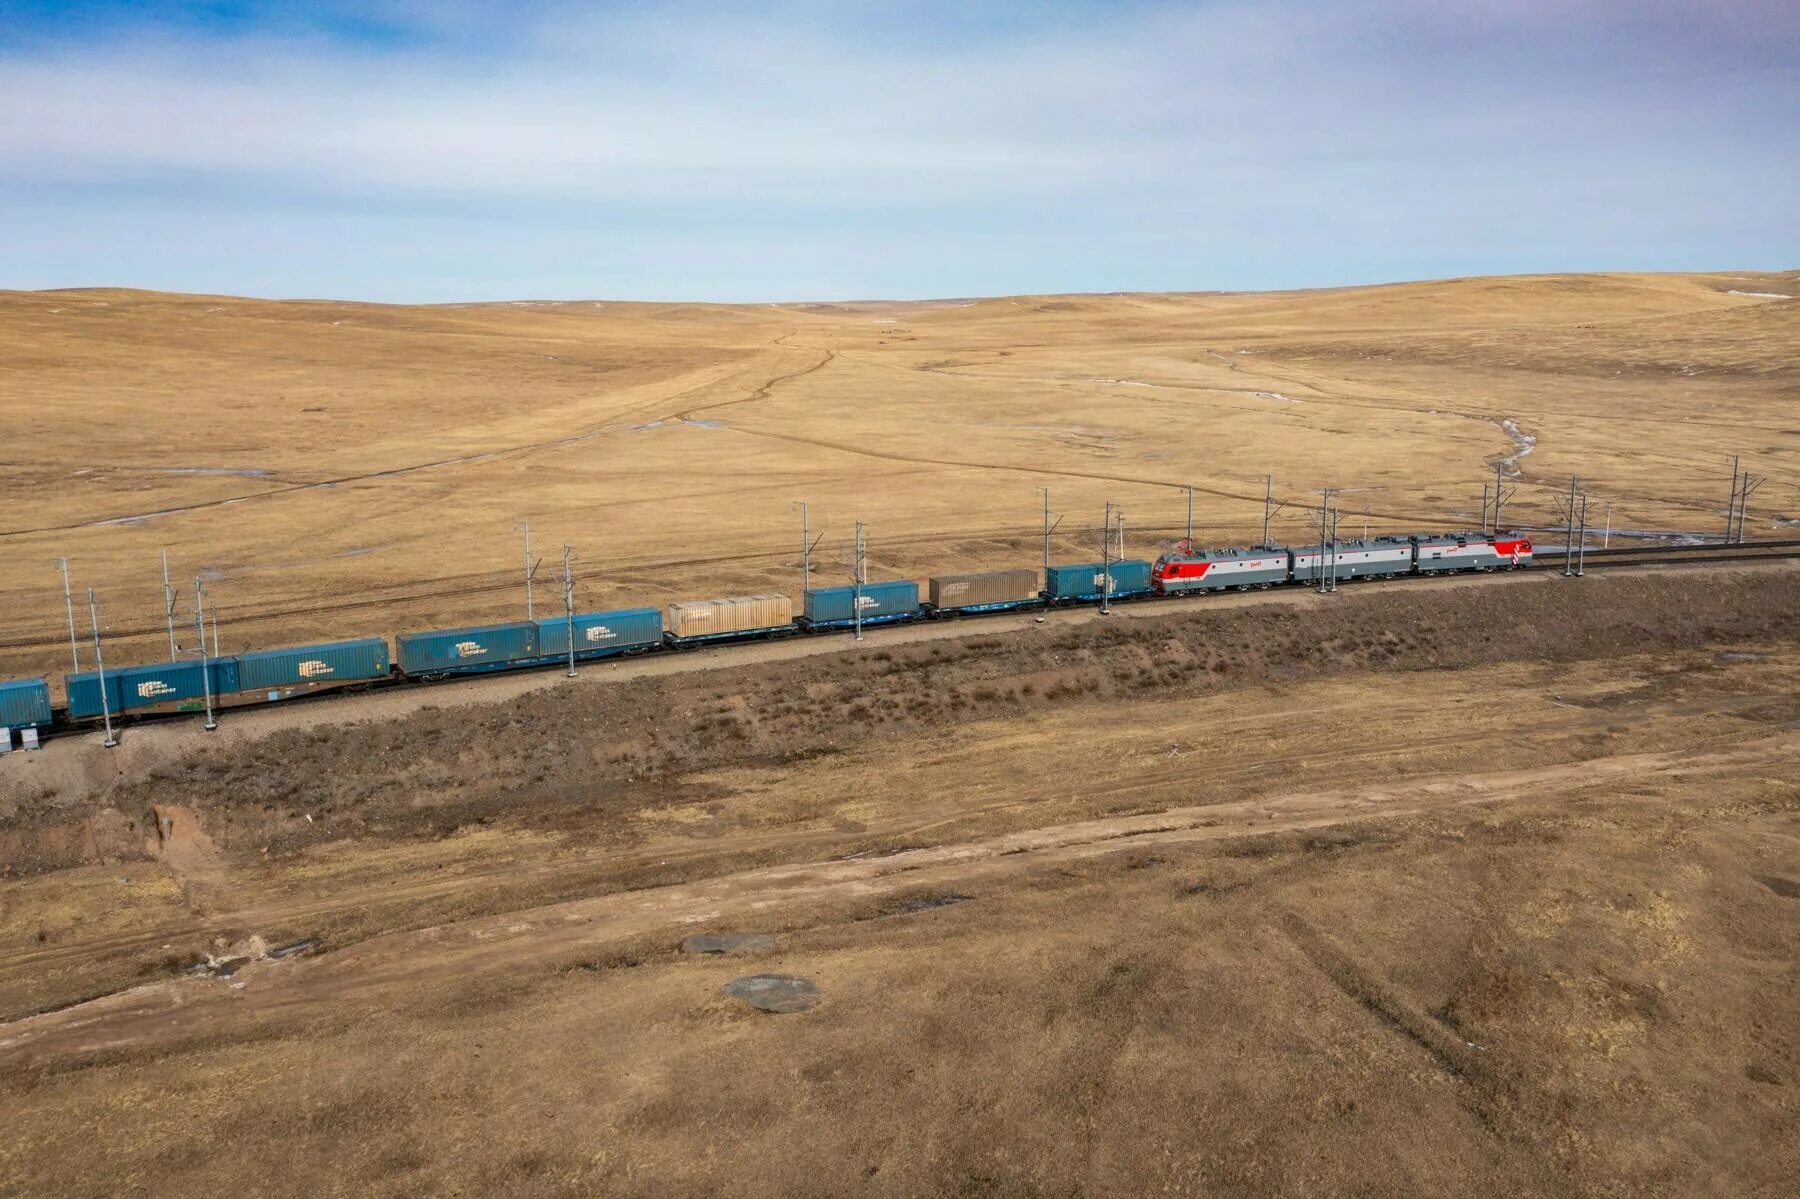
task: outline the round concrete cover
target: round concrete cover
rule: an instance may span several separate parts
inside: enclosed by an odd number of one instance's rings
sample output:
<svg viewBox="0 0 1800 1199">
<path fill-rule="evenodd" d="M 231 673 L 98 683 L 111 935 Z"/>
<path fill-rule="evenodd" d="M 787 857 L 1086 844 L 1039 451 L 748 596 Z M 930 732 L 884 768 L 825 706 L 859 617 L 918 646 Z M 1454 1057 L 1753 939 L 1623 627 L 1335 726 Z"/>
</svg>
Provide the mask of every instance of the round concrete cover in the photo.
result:
<svg viewBox="0 0 1800 1199">
<path fill-rule="evenodd" d="M 817 985 L 809 980 L 794 976 L 777 974 L 761 974 L 734 979 L 721 989 L 725 995 L 739 999 L 762 1011 L 781 1014 L 805 1011 L 817 1006 L 823 997 Z"/>
</svg>

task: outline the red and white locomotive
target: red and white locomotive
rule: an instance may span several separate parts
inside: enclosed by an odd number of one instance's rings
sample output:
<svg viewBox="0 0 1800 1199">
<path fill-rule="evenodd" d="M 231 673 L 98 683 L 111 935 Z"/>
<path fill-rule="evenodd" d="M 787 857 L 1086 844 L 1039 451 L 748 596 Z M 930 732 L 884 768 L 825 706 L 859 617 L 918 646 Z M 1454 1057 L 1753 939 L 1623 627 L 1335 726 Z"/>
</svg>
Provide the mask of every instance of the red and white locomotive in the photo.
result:
<svg viewBox="0 0 1800 1199">
<path fill-rule="evenodd" d="M 1532 541 L 1516 534 L 1454 533 L 1386 536 L 1337 542 L 1333 545 L 1300 547 L 1268 546 L 1175 552 L 1158 557 L 1150 575 L 1156 592 L 1165 595 L 1208 590 L 1263 588 L 1283 583 L 1316 582 L 1322 575 L 1336 580 L 1518 568 L 1532 561 Z"/>
</svg>

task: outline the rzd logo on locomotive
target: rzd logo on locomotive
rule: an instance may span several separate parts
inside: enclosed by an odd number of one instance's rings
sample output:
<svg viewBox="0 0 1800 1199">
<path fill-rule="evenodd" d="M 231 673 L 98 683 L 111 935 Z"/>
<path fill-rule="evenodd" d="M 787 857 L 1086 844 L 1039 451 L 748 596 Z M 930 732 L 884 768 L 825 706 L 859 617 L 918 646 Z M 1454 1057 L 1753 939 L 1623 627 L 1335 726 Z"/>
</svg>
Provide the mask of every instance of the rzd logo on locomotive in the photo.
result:
<svg viewBox="0 0 1800 1199">
<path fill-rule="evenodd" d="M 480 643 L 473 641 L 458 642 L 454 647 L 455 657 L 466 658 L 487 655 L 488 649 Z"/>
<path fill-rule="evenodd" d="M 297 672 L 302 678 L 310 678 L 327 675 L 334 673 L 334 668 L 324 661 L 318 660 L 308 660 L 298 663 Z"/>
<path fill-rule="evenodd" d="M 175 688 L 161 680 L 149 680 L 138 684 L 136 690 L 139 699 L 149 699 L 175 694 Z"/>
</svg>

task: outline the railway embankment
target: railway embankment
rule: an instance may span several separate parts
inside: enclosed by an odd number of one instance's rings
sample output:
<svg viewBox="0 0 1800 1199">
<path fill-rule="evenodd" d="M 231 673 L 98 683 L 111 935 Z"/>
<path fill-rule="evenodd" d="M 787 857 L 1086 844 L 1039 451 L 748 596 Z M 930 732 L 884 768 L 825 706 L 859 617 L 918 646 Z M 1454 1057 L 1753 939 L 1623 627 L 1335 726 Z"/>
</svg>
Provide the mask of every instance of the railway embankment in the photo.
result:
<svg viewBox="0 0 1800 1199">
<path fill-rule="evenodd" d="M 401 715 L 346 723 L 342 707 L 320 708 L 321 720 L 252 739 L 148 741 L 129 754 L 86 747 L 41 769 L 29 761 L 0 772 L 0 871 L 15 876 L 159 853 L 152 811 L 176 805 L 195 812 L 221 854 L 275 862 L 340 838 L 429 838 L 488 823 L 551 828 L 693 799 L 692 772 L 799 762 L 864 744 L 1076 701 L 1183 697 L 1362 672 L 1403 688 L 1408 673 L 1521 661 L 1561 662 L 1668 649 L 1738 649 L 1800 638 L 1800 573 L 1673 571 L 1494 587 L 1354 588 L 1320 604 L 1259 603 L 1003 630 L 794 658 L 742 661 L 721 655 L 715 668 L 541 687 L 490 701 L 419 705 Z"/>
</svg>

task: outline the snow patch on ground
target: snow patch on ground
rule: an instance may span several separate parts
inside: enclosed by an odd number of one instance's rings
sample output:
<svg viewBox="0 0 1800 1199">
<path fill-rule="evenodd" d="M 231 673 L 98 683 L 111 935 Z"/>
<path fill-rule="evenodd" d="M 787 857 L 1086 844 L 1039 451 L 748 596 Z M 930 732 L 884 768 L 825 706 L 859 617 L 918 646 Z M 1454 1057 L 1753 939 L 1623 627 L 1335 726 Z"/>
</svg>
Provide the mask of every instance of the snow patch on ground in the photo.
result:
<svg viewBox="0 0 1800 1199">
<path fill-rule="evenodd" d="M 1731 289 L 1726 294 L 1749 298 L 1778 299 L 1784 300 L 1795 298 L 1783 293 L 1774 293 L 1746 291 Z"/>
<path fill-rule="evenodd" d="M 1303 403 L 1304 401 L 1290 397 L 1278 392 L 1257 391 L 1252 394 L 1259 398 L 1272 400 L 1289 403 Z"/>
<path fill-rule="evenodd" d="M 1092 378 L 1090 382 L 1102 384 L 1131 386 L 1149 388 L 1157 385 L 1134 380 L 1114 378 Z"/>
<path fill-rule="evenodd" d="M 1520 473 L 1518 465 L 1519 460 L 1533 452 L 1537 440 L 1535 435 L 1523 431 L 1514 420 L 1507 418 L 1497 422 L 1512 440 L 1516 451 L 1510 456 L 1503 457 L 1498 461 L 1508 474 L 1517 477 Z"/>
</svg>

